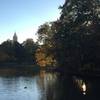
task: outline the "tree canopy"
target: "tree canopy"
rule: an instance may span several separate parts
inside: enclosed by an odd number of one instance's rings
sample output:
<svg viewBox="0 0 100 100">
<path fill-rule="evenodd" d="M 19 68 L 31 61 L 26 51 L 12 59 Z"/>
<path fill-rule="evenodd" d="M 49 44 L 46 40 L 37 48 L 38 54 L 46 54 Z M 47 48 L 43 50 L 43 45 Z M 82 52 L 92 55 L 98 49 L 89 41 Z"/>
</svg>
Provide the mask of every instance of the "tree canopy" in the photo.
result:
<svg viewBox="0 0 100 100">
<path fill-rule="evenodd" d="M 58 66 L 63 69 L 69 69 L 78 70 L 84 68 L 88 65 L 88 67 L 92 67 L 91 66 L 95 67 L 99 66 L 100 52 L 99 54 L 100 48 L 100 0 L 66 0 L 63 6 L 60 6 L 61 11 L 61 15 L 59 19 L 58 20 L 54 22 L 46 23 L 40 26 L 38 32 L 37 32 L 39 36 L 39 40 L 42 40 L 46 51 L 45 54 L 47 53 L 52 54 L 57 63 L 57 67 Z M 51 52 L 49 51 L 50 49 L 51 51 Z"/>
<path fill-rule="evenodd" d="M 58 30 L 56 34 L 55 32 L 55 38 L 57 50 L 57 58 L 60 65 L 60 66 L 65 67 L 69 67 L 69 69 L 80 69 L 76 67 L 80 67 L 84 66 L 89 63 L 90 65 L 91 63 L 95 66 L 97 63 L 99 59 L 99 57 L 97 51 L 96 51 L 97 49 L 100 50 L 100 45 L 96 45 L 99 44 L 99 40 L 100 34 L 99 36 L 100 28 L 100 0 L 66 0 L 63 6 L 59 8 L 63 11 L 61 11 L 61 15 L 59 19 L 60 28 Z"/>
</svg>

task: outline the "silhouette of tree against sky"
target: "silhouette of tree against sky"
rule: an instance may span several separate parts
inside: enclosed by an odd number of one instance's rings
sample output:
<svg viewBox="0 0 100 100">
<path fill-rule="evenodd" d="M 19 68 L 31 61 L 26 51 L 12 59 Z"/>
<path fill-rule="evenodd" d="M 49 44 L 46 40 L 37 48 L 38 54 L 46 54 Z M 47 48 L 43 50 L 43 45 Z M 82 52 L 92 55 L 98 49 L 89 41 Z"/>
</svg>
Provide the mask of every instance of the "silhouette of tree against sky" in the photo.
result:
<svg viewBox="0 0 100 100">
<path fill-rule="evenodd" d="M 37 46 L 33 41 L 32 39 L 28 39 L 21 44 L 16 41 L 8 40 L 3 42 L 0 46 L 0 62 L 4 62 L 2 63 L 6 62 L 13 63 L 11 62 L 20 63 L 35 63 L 35 53 Z"/>
<path fill-rule="evenodd" d="M 1 57 L 3 57 L 0 61 L 16 61 L 21 62 L 19 61 L 35 62 L 41 66 L 42 64 L 46 66 L 56 66 L 64 70 L 65 71 L 68 69 L 72 70 L 87 69 L 91 69 L 91 67 L 99 67 L 100 52 L 100 34 L 99 36 L 100 28 L 100 0 L 66 0 L 63 6 L 60 6 L 61 14 L 60 18 L 53 22 L 43 23 L 45 24 L 41 25 L 37 31 L 38 39 L 37 43 L 34 43 L 33 40 L 29 39 L 28 39 L 21 44 L 17 42 L 17 41 L 12 44 L 12 42 L 10 41 L 6 41 L 0 45 L 0 53 Z M 4 56 L 1 55 L 4 54 Z"/>
<path fill-rule="evenodd" d="M 37 32 L 39 39 L 38 37 L 38 42 L 41 43 L 42 43 L 42 46 L 41 44 L 37 50 L 36 51 L 36 55 L 35 53 L 37 65 L 38 63 L 39 65 L 44 67 L 47 66 L 53 66 L 51 67 L 56 66 L 56 62 L 57 63 L 55 58 L 54 55 L 54 49 L 53 44 L 54 46 L 53 41 L 53 39 L 52 38 L 54 34 L 54 29 L 52 27 L 52 23 L 44 23 L 44 24 L 40 26 Z"/>
<path fill-rule="evenodd" d="M 59 8 L 63 11 L 61 11 L 61 15 L 59 19 L 59 23 L 60 27 L 55 34 L 55 38 L 57 53 L 56 57 L 57 57 L 59 65 L 65 68 L 66 69 L 72 69 L 76 70 L 79 67 L 84 66 L 87 64 L 92 64 L 93 66 L 97 65 L 97 61 L 99 64 L 99 51 L 97 54 L 97 52 L 100 48 L 99 43 L 100 21 L 100 1 L 98 0 L 66 0 L 64 5 Z"/>
</svg>

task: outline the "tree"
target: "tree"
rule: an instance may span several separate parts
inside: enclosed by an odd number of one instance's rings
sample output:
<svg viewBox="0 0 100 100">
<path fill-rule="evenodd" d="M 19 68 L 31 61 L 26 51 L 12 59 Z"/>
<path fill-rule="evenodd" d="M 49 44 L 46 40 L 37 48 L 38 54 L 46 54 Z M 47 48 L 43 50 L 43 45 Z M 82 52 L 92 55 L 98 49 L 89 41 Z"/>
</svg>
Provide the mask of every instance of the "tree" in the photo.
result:
<svg viewBox="0 0 100 100">
<path fill-rule="evenodd" d="M 41 66 L 42 67 L 55 67 L 57 63 L 53 54 L 54 53 L 51 53 L 48 47 L 47 49 L 44 44 L 43 46 L 39 47 L 36 51 L 35 55 L 37 64 Z M 47 51 L 48 49 L 49 51 Z"/>
<path fill-rule="evenodd" d="M 4 41 L 1 45 L 0 48 L 0 53 L 1 57 L 0 55 L 1 62 L 3 58 L 3 62 L 18 62 L 16 63 L 21 62 L 23 62 L 25 57 L 24 47 L 23 49 L 22 45 L 15 41 L 14 42 L 10 40 L 6 40 L 8 41 Z"/>
<path fill-rule="evenodd" d="M 2 57 L 4 62 L 8 62 L 11 61 L 11 62 L 15 60 L 14 53 L 13 45 L 11 40 L 6 40 L 8 41 L 4 41 L 0 46 L 0 54 L 1 54 L 0 58 L 2 62 Z M 4 58 L 5 58 L 5 59 L 4 60 Z"/>
<path fill-rule="evenodd" d="M 60 26 L 55 34 L 54 39 L 56 46 L 56 59 L 58 60 L 59 64 L 59 66 L 62 66 L 62 68 L 67 69 L 72 69 L 76 70 L 80 68 L 80 66 L 85 66 L 85 64 L 92 63 L 93 63 L 94 66 L 98 61 L 95 61 L 95 56 L 96 58 L 100 58 L 100 56 L 98 57 L 98 55 L 96 49 L 99 49 L 100 51 L 100 46 L 96 44 L 100 44 L 99 43 L 100 34 L 99 36 L 100 28 L 99 30 L 100 26 L 100 0 L 66 0 L 63 6 L 59 8 L 61 8 L 62 9 L 61 14 L 59 21 L 58 27 L 60 24 Z M 98 59 L 96 59 L 96 60 L 100 60 Z M 98 37 L 98 41 L 97 39 Z"/>
<path fill-rule="evenodd" d="M 19 43 L 15 41 L 16 42 L 13 42 L 12 46 L 13 44 L 13 49 L 14 55 L 13 55 L 15 58 L 15 62 L 19 63 L 23 63 L 25 58 L 25 51 L 22 45 Z"/>
<path fill-rule="evenodd" d="M 36 51 L 36 55 L 35 53 L 37 63 L 41 66 L 50 66 L 54 67 L 56 64 L 57 63 L 54 56 L 55 56 L 54 47 L 54 43 L 53 38 L 55 30 L 55 27 L 51 26 L 53 25 L 53 21 L 52 23 L 45 23 L 39 27 L 38 32 L 37 30 L 38 38 L 38 42 L 39 44 L 42 43 Z"/>
<path fill-rule="evenodd" d="M 22 44 L 24 48 L 25 54 L 25 58 L 23 59 L 27 62 L 34 62 L 35 64 L 35 52 L 37 48 L 37 44 L 35 43 L 34 43 L 33 39 L 27 39 L 27 40 L 22 43 Z"/>
<path fill-rule="evenodd" d="M 50 34 L 51 30 L 50 23 L 44 23 L 44 24 L 39 26 L 39 28 L 37 32 L 38 36 L 38 42 L 45 43 L 45 41 L 48 37 Z"/>
</svg>

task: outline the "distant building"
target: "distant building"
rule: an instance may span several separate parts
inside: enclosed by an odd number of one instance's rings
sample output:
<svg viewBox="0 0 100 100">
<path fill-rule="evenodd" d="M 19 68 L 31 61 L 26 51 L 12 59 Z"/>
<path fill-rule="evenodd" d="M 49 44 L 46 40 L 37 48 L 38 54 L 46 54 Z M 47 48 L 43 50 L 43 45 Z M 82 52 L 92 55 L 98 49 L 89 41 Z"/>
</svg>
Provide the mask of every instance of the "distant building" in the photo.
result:
<svg viewBox="0 0 100 100">
<path fill-rule="evenodd" d="M 13 42 L 17 42 L 18 39 L 15 31 L 13 38 Z"/>
</svg>

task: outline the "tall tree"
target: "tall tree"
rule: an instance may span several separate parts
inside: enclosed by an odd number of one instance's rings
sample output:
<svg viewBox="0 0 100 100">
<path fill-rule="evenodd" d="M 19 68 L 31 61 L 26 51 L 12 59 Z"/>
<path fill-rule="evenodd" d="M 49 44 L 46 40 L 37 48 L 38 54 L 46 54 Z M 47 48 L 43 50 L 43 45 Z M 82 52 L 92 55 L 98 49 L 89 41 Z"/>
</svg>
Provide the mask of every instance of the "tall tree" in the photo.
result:
<svg viewBox="0 0 100 100">
<path fill-rule="evenodd" d="M 52 27 L 52 24 L 54 23 L 44 23 L 44 24 L 40 26 L 37 33 L 38 35 L 38 41 L 41 45 L 39 47 L 36 51 L 36 55 L 37 63 L 41 66 L 55 66 L 56 65 L 56 61 L 54 55 L 55 55 L 54 50 L 54 46 L 53 37 L 55 32 L 53 31 L 55 31 L 55 27 Z"/>
<path fill-rule="evenodd" d="M 22 44 L 24 48 L 25 56 L 24 60 L 27 62 L 31 62 L 30 63 L 34 62 L 35 64 L 35 53 L 37 48 L 37 44 L 35 43 L 34 43 L 33 39 L 30 38 L 28 39 L 22 43 Z"/>
<path fill-rule="evenodd" d="M 60 66 L 64 67 L 64 69 L 73 69 L 75 70 L 80 68 L 80 66 L 85 66 L 85 64 L 91 64 L 91 62 L 94 66 L 96 64 L 95 57 L 98 58 L 100 58 L 96 52 L 97 47 L 100 51 L 99 39 L 100 39 L 99 31 L 100 33 L 100 0 L 66 0 L 63 6 L 59 8 L 61 8 L 62 9 L 61 14 L 58 25 L 60 25 L 60 26 L 57 31 L 55 35 L 55 40 L 57 52 L 57 54 L 56 56 Z M 98 47 L 97 45 L 98 43 Z M 97 58 L 96 60 L 98 60 Z"/>
</svg>

